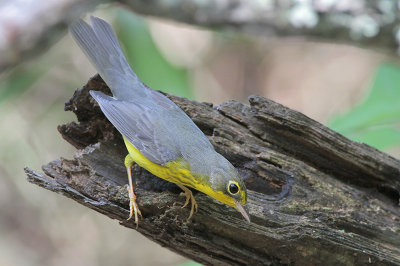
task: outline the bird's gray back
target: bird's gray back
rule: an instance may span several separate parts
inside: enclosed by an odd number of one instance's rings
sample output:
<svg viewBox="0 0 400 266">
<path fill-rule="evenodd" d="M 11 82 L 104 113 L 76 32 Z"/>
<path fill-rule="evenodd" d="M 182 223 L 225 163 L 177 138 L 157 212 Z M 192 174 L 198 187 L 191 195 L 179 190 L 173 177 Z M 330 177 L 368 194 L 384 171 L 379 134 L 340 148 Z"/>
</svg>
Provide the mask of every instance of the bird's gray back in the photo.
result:
<svg viewBox="0 0 400 266">
<path fill-rule="evenodd" d="M 187 115 L 187 114 L 174 103 L 166 97 L 158 92 L 152 91 L 153 104 L 155 105 L 153 110 L 157 110 L 154 114 L 160 122 L 155 129 L 155 141 L 161 140 L 165 143 L 169 143 L 170 147 L 165 147 L 168 149 L 176 149 L 179 151 L 180 157 L 189 163 L 192 171 L 197 172 L 204 175 L 202 165 L 207 164 L 208 159 L 210 158 L 215 151 L 212 145 L 208 139 L 204 134 Z"/>
<path fill-rule="evenodd" d="M 126 101 L 117 99 L 96 91 L 90 91 L 90 94 L 95 98 L 103 112 L 108 119 L 127 140 L 131 143 L 147 158 L 153 162 L 161 165 L 182 158 L 190 164 L 191 170 L 203 174 L 204 170 L 201 165 L 205 164 L 215 150 L 207 138 L 203 133 L 185 113 L 174 103 L 166 97 L 158 92 L 154 91 L 150 92 L 150 99 L 147 98 L 141 102 Z"/>
<path fill-rule="evenodd" d="M 204 134 L 182 110 L 177 107 L 177 108 L 159 115 L 163 122 L 162 126 L 156 131 L 159 138 L 168 138 L 173 140 L 174 145 L 176 145 L 183 159 L 189 163 L 192 171 L 201 174 L 207 174 L 204 168 L 204 165 L 209 165 L 208 160 L 212 157 L 215 152 L 213 147 L 208 139 Z"/>
</svg>

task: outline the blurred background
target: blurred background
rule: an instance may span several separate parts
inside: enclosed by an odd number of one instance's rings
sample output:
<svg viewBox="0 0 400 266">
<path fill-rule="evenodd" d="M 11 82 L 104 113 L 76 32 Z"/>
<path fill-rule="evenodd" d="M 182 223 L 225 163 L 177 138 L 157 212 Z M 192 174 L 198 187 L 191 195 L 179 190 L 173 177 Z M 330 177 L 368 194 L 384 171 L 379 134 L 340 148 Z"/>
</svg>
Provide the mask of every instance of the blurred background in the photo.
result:
<svg viewBox="0 0 400 266">
<path fill-rule="evenodd" d="M 299 111 L 356 141 L 364 142 L 400 159 L 400 70 L 397 58 L 389 58 L 379 53 L 343 45 L 306 42 L 300 39 L 273 39 L 222 32 L 217 32 L 172 22 L 140 17 L 131 12 L 118 7 L 105 6 L 91 13 L 108 21 L 113 25 L 130 63 L 141 79 L 152 88 L 199 101 L 211 102 L 216 105 L 230 99 L 246 102 L 249 95 L 259 94 Z M 57 133 L 57 125 L 76 120 L 72 113 L 63 111 L 64 104 L 72 95 L 75 89 L 83 86 L 96 72 L 66 32 L 65 36 L 40 56 L 22 63 L 0 75 L 0 265 L 174 265 L 189 264 L 187 260 L 151 242 L 132 230 L 125 229 L 113 221 L 68 199 L 28 183 L 23 170 L 24 165 L 39 171 L 42 165 L 61 156 L 72 158 L 75 150 Z"/>
</svg>

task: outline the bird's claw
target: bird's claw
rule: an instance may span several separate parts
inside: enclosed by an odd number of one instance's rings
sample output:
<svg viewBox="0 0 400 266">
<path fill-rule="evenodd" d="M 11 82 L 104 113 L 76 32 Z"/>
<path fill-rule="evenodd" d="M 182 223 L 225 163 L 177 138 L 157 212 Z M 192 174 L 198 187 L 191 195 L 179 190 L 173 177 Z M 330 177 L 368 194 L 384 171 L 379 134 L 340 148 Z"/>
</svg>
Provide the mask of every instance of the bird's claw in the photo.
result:
<svg viewBox="0 0 400 266">
<path fill-rule="evenodd" d="M 190 214 L 187 220 L 189 221 L 191 218 L 194 212 L 197 212 L 198 208 L 197 202 L 196 202 L 192 192 L 191 190 L 186 188 L 187 187 L 179 186 L 185 191 L 181 193 L 180 192 L 180 196 L 185 196 L 186 198 L 184 205 L 183 204 L 182 208 L 186 207 L 189 203 L 191 200 L 191 209 Z"/>
<path fill-rule="evenodd" d="M 138 218 L 139 214 L 142 218 L 142 216 L 141 212 L 136 201 L 136 196 L 133 191 L 128 185 L 127 188 L 129 194 L 130 204 L 129 203 L 130 208 L 130 212 L 129 216 L 127 220 L 128 221 L 134 216 L 135 218 L 136 228 L 138 228 L 139 216 Z"/>
</svg>

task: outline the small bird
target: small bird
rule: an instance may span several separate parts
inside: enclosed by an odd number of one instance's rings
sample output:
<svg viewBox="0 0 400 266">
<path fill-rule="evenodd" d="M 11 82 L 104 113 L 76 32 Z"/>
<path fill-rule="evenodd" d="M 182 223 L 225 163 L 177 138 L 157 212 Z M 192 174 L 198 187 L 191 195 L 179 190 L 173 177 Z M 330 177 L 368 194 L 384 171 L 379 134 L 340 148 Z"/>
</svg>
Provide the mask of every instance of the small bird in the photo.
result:
<svg viewBox="0 0 400 266">
<path fill-rule="evenodd" d="M 131 167 L 135 163 L 158 177 L 174 183 L 185 192 L 181 193 L 187 198 L 182 208 L 191 202 L 190 219 L 197 208 L 197 204 L 191 190 L 187 187 L 193 188 L 204 193 L 221 202 L 237 209 L 249 223 L 249 216 L 245 209 L 247 201 L 247 194 L 245 185 L 234 166 L 225 158 L 215 151 L 208 139 L 187 115 L 174 103 L 162 94 L 145 86 L 133 71 L 127 62 L 112 28 L 106 21 L 93 16 L 90 18 L 91 26 L 81 19 L 70 25 L 70 33 L 76 42 L 84 52 L 111 90 L 113 97 L 104 94 L 98 91 L 90 91 L 90 95 L 94 98 L 107 118 L 122 135 L 128 152 L 124 162 L 127 171 L 129 182 L 128 190 L 130 202 L 130 214 L 128 220 L 134 216 L 136 225 L 138 225 L 140 212 L 136 199 L 132 180 Z"/>
</svg>

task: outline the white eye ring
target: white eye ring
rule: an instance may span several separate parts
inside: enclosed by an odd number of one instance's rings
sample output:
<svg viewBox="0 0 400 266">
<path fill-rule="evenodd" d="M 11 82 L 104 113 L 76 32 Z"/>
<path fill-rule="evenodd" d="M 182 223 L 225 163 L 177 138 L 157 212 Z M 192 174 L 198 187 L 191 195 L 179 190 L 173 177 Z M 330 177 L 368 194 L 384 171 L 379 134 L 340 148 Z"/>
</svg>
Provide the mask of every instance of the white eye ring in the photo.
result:
<svg viewBox="0 0 400 266">
<path fill-rule="evenodd" d="M 229 181 L 227 188 L 228 192 L 232 195 L 234 195 L 238 194 L 240 190 L 239 187 L 238 183 L 234 181 Z"/>
</svg>

